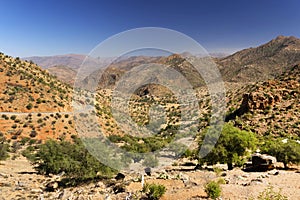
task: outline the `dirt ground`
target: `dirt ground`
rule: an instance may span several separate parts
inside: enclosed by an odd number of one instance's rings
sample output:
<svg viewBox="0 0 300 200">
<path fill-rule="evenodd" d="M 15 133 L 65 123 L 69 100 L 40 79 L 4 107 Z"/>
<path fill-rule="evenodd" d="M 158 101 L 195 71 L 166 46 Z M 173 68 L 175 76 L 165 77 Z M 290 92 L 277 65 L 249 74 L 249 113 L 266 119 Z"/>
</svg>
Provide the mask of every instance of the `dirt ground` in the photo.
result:
<svg viewBox="0 0 300 200">
<path fill-rule="evenodd" d="M 292 200 L 300 199 L 300 175 L 299 170 L 274 170 L 267 172 L 244 172 L 238 168 L 230 171 L 224 171 L 217 175 L 214 171 L 209 171 L 197 170 L 182 172 L 175 170 L 164 172 L 169 177 L 166 179 L 158 179 L 159 173 L 154 174 L 150 177 L 145 176 L 145 182 L 162 184 L 166 186 L 167 190 L 165 194 L 161 199 L 164 200 L 179 200 L 202 199 L 208 199 L 204 189 L 204 185 L 211 180 L 215 180 L 223 178 L 227 184 L 222 184 L 222 192 L 221 199 L 225 200 L 256 199 L 260 192 L 271 186 L 277 191 L 281 190 L 280 193 Z M 31 165 L 25 158 L 21 156 L 14 160 L 1 161 L 0 168 L 0 199 L 74 199 L 105 199 L 118 200 L 125 199 L 128 192 L 137 193 L 141 188 L 141 182 L 137 182 L 131 181 L 134 175 L 126 175 L 127 184 L 125 193 L 113 194 L 111 188 L 107 187 L 102 183 L 94 183 L 74 188 L 58 189 L 53 192 L 45 192 L 45 185 L 56 177 L 47 177 L 37 174 Z"/>
</svg>

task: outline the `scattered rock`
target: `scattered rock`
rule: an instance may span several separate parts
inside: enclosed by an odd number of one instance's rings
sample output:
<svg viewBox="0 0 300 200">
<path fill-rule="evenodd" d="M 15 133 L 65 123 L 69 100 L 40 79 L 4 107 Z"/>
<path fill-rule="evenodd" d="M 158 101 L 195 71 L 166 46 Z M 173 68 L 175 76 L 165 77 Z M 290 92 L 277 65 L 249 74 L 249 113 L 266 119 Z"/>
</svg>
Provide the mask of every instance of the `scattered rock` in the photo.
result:
<svg viewBox="0 0 300 200">
<path fill-rule="evenodd" d="M 124 180 L 125 179 L 125 175 L 121 173 L 118 173 L 115 178 L 117 180 Z"/>
<path fill-rule="evenodd" d="M 125 192 L 125 186 L 123 184 L 119 184 L 113 187 L 113 192 L 116 194 Z"/>
<path fill-rule="evenodd" d="M 49 182 L 46 186 L 46 189 L 45 190 L 50 192 L 54 192 L 58 187 L 58 185 L 59 187 L 58 182 L 54 181 L 53 182 Z"/>
<path fill-rule="evenodd" d="M 41 193 L 44 192 L 40 189 L 31 189 L 31 192 L 34 193 Z"/>
<path fill-rule="evenodd" d="M 0 173 L 0 177 L 7 178 L 8 178 L 8 175 L 4 174 L 5 173 Z"/>
<path fill-rule="evenodd" d="M 151 169 L 152 168 L 148 167 L 146 168 L 145 169 L 145 173 L 149 176 L 151 176 Z"/>
<path fill-rule="evenodd" d="M 223 177 L 227 176 L 227 173 L 226 172 L 222 172 L 221 175 Z"/>
</svg>

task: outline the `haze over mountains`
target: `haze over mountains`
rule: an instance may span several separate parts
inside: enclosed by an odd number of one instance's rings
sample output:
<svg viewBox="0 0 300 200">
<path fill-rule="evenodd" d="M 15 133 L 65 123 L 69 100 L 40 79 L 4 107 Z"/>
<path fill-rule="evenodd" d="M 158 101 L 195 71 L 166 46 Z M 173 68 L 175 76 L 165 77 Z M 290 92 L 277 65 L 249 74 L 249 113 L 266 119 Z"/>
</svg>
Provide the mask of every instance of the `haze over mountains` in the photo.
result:
<svg viewBox="0 0 300 200">
<path fill-rule="evenodd" d="M 24 60 L 32 61 L 40 66 L 44 69 L 48 70 L 50 74 L 57 76 L 61 80 L 67 83 L 74 84 L 75 78 L 79 79 L 83 79 L 97 69 L 104 67 L 109 63 L 110 63 L 113 58 L 108 57 L 106 58 L 92 58 L 85 55 L 77 54 L 65 54 L 67 55 L 45 56 L 37 56 L 21 58 Z M 81 66 L 84 60 L 89 67 L 87 68 L 81 68 Z M 76 78 L 77 73 L 80 68 L 80 73 Z"/>
<path fill-rule="evenodd" d="M 228 56 L 217 54 L 218 55 L 213 54 L 215 61 L 219 67 L 223 80 L 237 82 L 250 82 L 261 81 L 273 78 L 283 73 L 287 69 L 297 64 L 300 60 L 300 39 L 292 36 L 288 37 L 282 36 L 278 36 L 278 37 L 258 47 L 245 49 Z M 63 82 L 74 84 L 75 74 L 80 69 L 79 77 L 76 77 L 81 80 L 86 84 L 94 80 L 96 76 L 102 73 L 102 69 L 112 62 L 114 58 L 105 58 L 97 59 L 89 57 L 87 58 L 89 64 L 84 65 L 90 67 L 80 68 L 80 67 L 85 58 L 84 55 L 70 54 L 64 55 L 41 57 L 29 57 L 23 59 L 31 60 L 50 72 L 50 74 L 56 75 Z M 109 70 L 105 70 L 106 81 L 115 82 L 120 76 L 133 67 L 140 64 L 153 62 L 156 63 L 166 64 L 163 57 L 150 57 L 137 56 L 112 63 Z M 180 63 L 184 60 L 178 60 L 176 66 L 183 65 L 181 69 L 188 68 L 187 63 Z M 165 57 L 167 61 L 171 59 Z"/>
</svg>

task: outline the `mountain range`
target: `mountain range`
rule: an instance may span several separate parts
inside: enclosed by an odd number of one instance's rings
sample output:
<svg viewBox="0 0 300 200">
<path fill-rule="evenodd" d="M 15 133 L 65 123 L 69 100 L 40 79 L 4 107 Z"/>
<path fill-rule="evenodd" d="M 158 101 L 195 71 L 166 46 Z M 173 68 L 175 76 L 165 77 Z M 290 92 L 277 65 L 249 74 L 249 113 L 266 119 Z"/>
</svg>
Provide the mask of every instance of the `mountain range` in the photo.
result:
<svg viewBox="0 0 300 200">
<path fill-rule="evenodd" d="M 298 38 L 280 36 L 267 43 L 255 48 L 245 49 L 227 57 L 214 59 L 220 70 L 227 87 L 228 111 L 227 120 L 234 122 L 236 126 L 262 134 L 286 135 L 290 134 L 299 136 L 299 98 L 299 83 L 300 43 Z M 2 54 L 0 58 L 0 85 L 2 93 L 0 95 L 0 112 L 3 113 L 0 120 L 1 130 L 7 138 L 19 138 L 31 135 L 40 139 L 47 138 L 58 138 L 61 134 L 69 136 L 76 133 L 73 122 L 71 118 L 73 89 L 70 85 L 72 81 L 66 75 L 76 76 L 76 70 L 57 65 L 43 69 L 31 61 L 25 61 Z M 109 111 L 110 90 L 123 74 L 141 64 L 148 63 L 156 63 L 168 65 L 186 76 L 193 86 L 205 90 L 203 81 L 189 63 L 180 54 L 163 57 L 149 57 L 137 56 L 114 62 L 104 71 L 95 72 L 82 78 L 84 84 L 89 86 L 89 82 L 99 78 L 97 73 L 103 73 L 97 92 L 95 106 L 100 125 L 111 134 L 122 132 L 114 122 Z M 197 95 L 203 98 L 199 107 L 207 113 L 209 106 L 208 94 L 201 92 Z M 146 95 L 159 88 L 151 86 L 146 87 L 136 93 L 140 96 Z M 84 56 L 74 56 L 82 59 Z M 203 120 L 208 118 L 204 116 Z"/>
<path fill-rule="evenodd" d="M 260 46 L 246 49 L 237 52 L 231 55 L 224 57 L 216 56 L 214 59 L 219 68 L 224 81 L 239 82 L 250 82 L 261 81 L 273 78 L 281 74 L 286 70 L 300 61 L 300 39 L 292 36 L 288 37 L 284 36 L 279 36 L 274 39 Z M 118 77 L 131 69 L 135 66 L 145 63 L 155 63 L 168 64 L 166 61 L 172 59 L 172 56 L 167 57 L 153 57 L 137 56 L 112 62 L 114 58 L 103 58 L 99 59 L 88 57 L 89 67 L 84 68 L 79 68 L 87 56 L 74 54 L 69 54 L 67 55 L 63 55 L 43 57 L 29 57 L 24 59 L 33 61 L 43 68 L 48 69 L 50 73 L 56 75 L 60 79 L 68 83 L 74 83 L 75 73 L 80 69 L 80 72 L 77 78 L 87 83 L 95 79 L 96 75 L 102 73 L 103 68 L 110 64 L 110 70 L 105 70 L 105 81 L 113 81 L 114 77 Z M 183 65 L 180 69 L 188 68 L 188 62 L 182 63 L 184 59 L 176 61 L 176 66 Z M 60 74 L 65 74 L 62 76 L 58 75 Z M 59 70 L 59 73 L 54 72 Z"/>
</svg>

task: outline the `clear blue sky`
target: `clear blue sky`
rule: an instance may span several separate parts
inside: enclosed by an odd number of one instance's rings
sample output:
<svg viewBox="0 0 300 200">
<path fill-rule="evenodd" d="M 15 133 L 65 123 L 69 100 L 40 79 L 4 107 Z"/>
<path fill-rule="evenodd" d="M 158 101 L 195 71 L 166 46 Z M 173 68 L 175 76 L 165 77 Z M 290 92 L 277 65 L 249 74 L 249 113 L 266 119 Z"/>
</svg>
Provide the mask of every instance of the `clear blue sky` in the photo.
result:
<svg viewBox="0 0 300 200">
<path fill-rule="evenodd" d="M 0 6 L 0 51 L 13 56 L 54 55 L 72 53 L 87 53 L 95 47 L 98 43 L 115 34 L 133 28 L 149 26 L 170 28 L 181 32 L 193 38 L 210 52 L 229 52 L 261 44 L 270 40 L 278 35 L 293 35 L 300 38 L 300 0 L 284 0 L 280 1 L 272 0 L 221 0 L 191 1 L 161 0 L 103 1 L 49 0 L 2 0 Z"/>
</svg>

